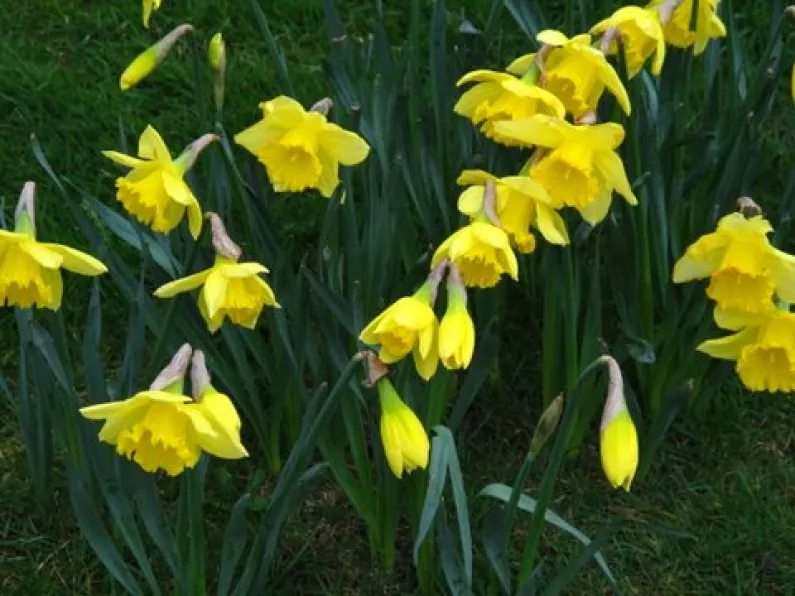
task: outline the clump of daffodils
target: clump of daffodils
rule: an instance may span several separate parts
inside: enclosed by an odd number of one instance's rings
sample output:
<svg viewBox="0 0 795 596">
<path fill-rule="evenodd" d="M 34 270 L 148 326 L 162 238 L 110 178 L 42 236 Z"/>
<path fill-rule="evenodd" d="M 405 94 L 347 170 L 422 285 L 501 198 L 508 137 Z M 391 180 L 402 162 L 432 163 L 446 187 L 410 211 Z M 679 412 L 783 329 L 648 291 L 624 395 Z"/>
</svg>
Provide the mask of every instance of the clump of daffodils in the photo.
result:
<svg viewBox="0 0 795 596">
<path fill-rule="evenodd" d="M 795 300 L 795 258 L 772 246 L 767 236 L 773 231 L 772 226 L 761 214 L 759 207 L 748 198 L 739 200 L 741 210 L 750 210 L 748 217 L 742 212 L 731 213 L 720 220 L 715 231 L 704 235 L 690 245 L 674 267 L 673 280 L 678 283 L 707 278 L 706 295 L 715 302 L 715 320 L 718 326 L 735 333 L 727 336 L 702 342 L 697 349 L 713 358 L 736 361 L 736 371 L 743 384 L 752 391 L 787 392 L 795 390 L 795 318 L 788 305 Z"/>
<path fill-rule="evenodd" d="M 164 368 L 149 388 L 125 400 L 83 407 L 80 411 L 85 418 L 105 421 L 99 433 L 99 440 L 115 446 L 117 453 L 135 462 L 145 471 L 153 473 L 161 470 L 173 477 L 195 466 L 204 452 L 226 459 L 238 459 L 249 455 L 240 439 L 241 421 L 231 400 L 212 386 L 202 353 L 185 344 L 174 356 L 168 366 Z M 192 364 L 193 398 L 184 395 L 184 381 L 188 365 Z"/>
</svg>

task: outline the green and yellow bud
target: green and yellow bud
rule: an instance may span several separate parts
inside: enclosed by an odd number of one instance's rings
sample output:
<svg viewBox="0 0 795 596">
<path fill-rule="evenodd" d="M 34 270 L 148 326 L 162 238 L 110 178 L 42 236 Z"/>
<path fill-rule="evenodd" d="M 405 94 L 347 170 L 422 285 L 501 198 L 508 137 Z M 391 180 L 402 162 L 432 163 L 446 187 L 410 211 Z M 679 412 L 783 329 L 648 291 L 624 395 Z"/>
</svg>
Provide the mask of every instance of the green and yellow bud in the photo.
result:
<svg viewBox="0 0 795 596">
<path fill-rule="evenodd" d="M 126 91 L 135 86 L 148 77 L 165 58 L 179 38 L 188 33 L 193 31 L 193 26 L 184 23 L 176 28 L 156 43 L 137 56 L 122 73 L 119 84 L 122 91 Z"/>
<path fill-rule="evenodd" d="M 603 470 L 608 480 L 613 488 L 623 487 L 628 493 L 638 465 L 639 453 L 637 431 L 627 408 L 623 390 L 623 381 L 620 369 L 613 357 L 603 356 L 603 362 L 607 365 L 609 374 L 608 394 L 603 412 L 600 430 L 600 453 Z"/>
<path fill-rule="evenodd" d="M 467 309 L 467 297 L 466 290 L 456 266 L 450 265 L 447 283 L 448 287 L 448 302 L 447 309 L 439 327 L 439 356 L 444 366 L 450 370 L 464 369 L 468 367 L 473 355 L 475 344 L 475 330 L 474 323 Z"/>
<path fill-rule="evenodd" d="M 217 32 L 211 39 L 208 46 L 208 61 L 211 67 L 214 71 L 223 70 L 226 64 L 226 47 L 222 36 L 220 32 Z"/>
<path fill-rule="evenodd" d="M 380 431 L 384 450 L 388 465 L 396 477 L 401 478 L 404 472 L 410 472 L 417 468 L 425 469 L 428 463 L 430 447 L 428 436 L 422 424 L 416 415 L 400 398 L 390 380 L 385 376 L 376 381 L 381 407 Z"/>
</svg>

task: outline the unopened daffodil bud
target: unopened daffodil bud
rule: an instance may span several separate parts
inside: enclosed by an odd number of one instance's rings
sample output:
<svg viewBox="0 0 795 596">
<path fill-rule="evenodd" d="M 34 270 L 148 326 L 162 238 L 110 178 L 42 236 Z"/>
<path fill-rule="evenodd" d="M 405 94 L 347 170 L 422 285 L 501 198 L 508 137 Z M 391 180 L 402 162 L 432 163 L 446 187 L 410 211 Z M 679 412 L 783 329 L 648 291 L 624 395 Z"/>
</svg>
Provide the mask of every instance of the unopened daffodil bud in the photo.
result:
<svg viewBox="0 0 795 596">
<path fill-rule="evenodd" d="M 562 394 L 556 397 L 543 412 L 541 417 L 538 422 L 532 438 L 529 450 L 534 457 L 538 455 L 556 430 L 564 408 L 564 398 Z"/>
<path fill-rule="evenodd" d="M 602 361 L 607 367 L 609 376 L 608 393 L 603 412 L 600 429 L 600 453 L 603 470 L 612 488 L 622 487 L 628 493 L 638 465 L 639 453 L 637 431 L 627 408 L 624 391 L 622 374 L 616 361 L 611 356 L 602 356 Z"/>
<path fill-rule="evenodd" d="M 466 289 L 462 281 L 457 266 L 450 265 L 447 281 L 448 289 L 448 298 L 447 309 L 439 327 L 439 356 L 444 366 L 450 370 L 465 369 L 469 366 L 474 352 L 475 342 L 475 327 L 467 308 L 467 296 Z"/>
<path fill-rule="evenodd" d="M 138 84 L 152 73 L 159 64 L 163 62 L 170 51 L 179 38 L 188 33 L 193 31 L 193 27 L 189 24 L 184 24 L 177 27 L 156 43 L 137 56 L 122 73 L 119 84 L 122 91 L 126 91 Z"/>
<path fill-rule="evenodd" d="M 213 72 L 213 81 L 214 97 L 217 109 L 221 110 L 223 106 L 224 96 L 226 64 L 227 58 L 226 49 L 226 45 L 220 32 L 218 32 L 212 38 L 208 46 L 208 61 Z"/>
<path fill-rule="evenodd" d="M 36 239 L 35 206 L 36 184 L 29 180 L 23 187 L 15 213 L 15 226 L 13 231 L 0 229 L 0 306 L 16 306 L 22 308 L 40 307 L 58 311 L 61 305 L 63 290 L 61 268 L 86 276 L 96 276 L 108 271 L 102 262 L 82 252 L 60 244 L 41 242 Z"/>
<path fill-rule="evenodd" d="M 401 478 L 404 472 L 410 472 L 417 468 L 425 469 L 428 464 L 430 446 L 427 434 L 421 422 L 414 412 L 403 402 L 388 377 L 382 377 L 376 382 L 381 407 L 380 430 L 384 451 L 388 465 L 395 476 Z"/>
<path fill-rule="evenodd" d="M 264 306 L 280 308 L 272 288 L 260 275 L 270 272 L 265 266 L 255 262 L 237 262 L 241 255 L 240 247 L 228 237 L 220 217 L 213 213 L 208 213 L 213 233 L 213 244 L 216 251 L 216 258 L 212 267 L 166 284 L 157 289 L 153 294 L 159 298 L 170 298 L 178 294 L 202 287 L 198 299 L 199 310 L 211 333 L 216 333 L 227 317 L 236 325 L 249 329 L 255 328 Z"/>
</svg>

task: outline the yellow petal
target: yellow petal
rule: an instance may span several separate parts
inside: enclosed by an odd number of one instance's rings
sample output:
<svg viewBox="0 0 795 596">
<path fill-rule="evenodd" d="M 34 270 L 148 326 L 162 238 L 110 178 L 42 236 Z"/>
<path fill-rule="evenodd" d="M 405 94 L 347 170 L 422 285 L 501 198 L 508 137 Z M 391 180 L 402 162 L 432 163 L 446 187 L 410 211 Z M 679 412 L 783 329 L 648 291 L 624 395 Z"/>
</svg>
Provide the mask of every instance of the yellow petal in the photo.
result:
<svg viewBox="0 0 795 596">
<path fill-rule="evenodd" d="M 560 215 L 555 211 L 546 205 L 542 204 L 536 204 L 536 226 L 547 242 L 559 245 L 566 245 L 570 242 L 569 237 L 565 223 Z"/>
<path fill-rule="evenodd" d="M 226 395 L 212 391 L 206 393 L 199 403 L 187 406 L 200 414 L 212 427 L 214 434 L 205 433 L 198 436 L 199 444 L 202 449 L 218 457 L 229 459 L 237 459 L 248 456 L 248 452 L 240 441 L 240 431 L 241 422 L 236 410 L 230 399 Z M 195 420 L 193 412 L 191 414 L 192 420 Z"/>
<path fill-rule="evenodd" d="M 563 46 L 569 42 L 569 38 L 560 31 L 548 29 L 542 31 L 537 34 L 536 39 L 539 43 L 554 46 Z"/>
<path fill-rule="evenodd" d="M 461 86 L 468 83 L 475 82 L 498 82 L 512 77 L 504 73 L 481 69 L 479 70 L 475 70 L 465 74 L 457 81 L 456 86 Z"/>
<path fill-rule="evenodd" d="M 717 326 L 723 329 L 734 331 L 747 327 L 761 325 L 768 319 L 775 308 L 772 303 L 770 310 L 766 312 L 748 313 L 750 312 L 724 309 L 716 307 L 714 311 L 714 319 Z"/>
<path fill-rule="evenodd" d="M 171 158 L 170 154 L 163 140 L 157 131 L 149 124 L 142 134 L 139 139 L 138 153 L 140 157 L 151 160 L 166 161 L 170 162 Z"/>
<path fill-rule="evenodd" d="M 263 273 L 267 273 L 268 269 L 260 263 L 252 262 L 246 262 L 244 263 L 231 263 L 221 266 L 220 269 L 224 276 L 230 278 L 242 278 L 255 276 Z"/>
<path fill-rule="evenodd" d="M 145 161 L 116 151 L 102 151 L 103 156 L 118 164 L 133 168 L 146 163 Z"/>
<path fill-rule="evenodd" d="M 336 125 L 329 124 L 321 131 L 320 138 L 320 145 L 326 150 L 340 163 L 344 165 L 355 165 L 361 163 L 367 156 L 370 150 L 369 145 L 358 135 L 352 132 L 344 130 Z"/>
<path fill-rule="evenodd" d="M 200 234 L 203 223 L 203 218 L 200 206 L 196 200 L 187 206 L 187 212 L 188 224 L 190 233 L 194 240 L 196 240 Z"/>
<path fill-rule="evenodd" d="M 564 131 L 570 126 L 565 121 L 552 117 L 541 115 L 534 115 L 529 118 L 495 122 L 494 129 L 497 134 L 502 135 L 526 145 L 536 145 L 548 148 L 557 148 L 565 139 Z"/>
<path fill-rule="evenodd" d="M 40 243 L 34 240 L 26 240 L 19 244 L 20 248 L 31 257 L 42 267 L 49 269 L 57 269 L 63 264 L 63 258 L 59 252 L 51 249 L 43 243 Z"/>
<path fill-rule="evenodd" d="M 759 329 L 758 327 L 749 327 L 737 333 L 724 337 L 703 342 L 697 348 L 697 350 L 717 359 L 736 360 L 740 355 L 744 347 L 753 343 L 757 340 Z"/>
<path fill-rule="evenodd" d="M 470 186 L 459 195 L 457 206 L 459 211 L 466 215 L 473 216 L 477 214 L 482 210 L 484 201 L 484 194 L 485 190 L 483 186 Z"/>
<path fill-rule="evenodd" d="M 776 292 L 781 299 L 788 303 L 795 303 L 795 257 L 772 247 L 769 260 L 771 272 L 774 278 L 776 286 Z"/>
<path fill-rule="evenodd" d="M 192 290 L 202 285 L 213 270 L 211 268 L 170 282 L 160 287 L 154 292 L 154 296 L 161 298 L 169 298 L 181 293 Z"/>
<path fill-rule="evenodd" d="M 67 246 L 51 243 L 47 243 L 43 245 L 50 250 L 58 253 L 63 259 L 61 267 L 78 274 L 86 276 L 96 276 L 107 272 L 106 266 L 99 260 L 87 254 Z"/>
<path fill-rule="evenodd" d="M 496 181 L 497 177 L 489 173 L 482 170 L 463 170 L 455 182 L 460 186 L 484 185 L 486 181 L 491 180 Z"/>
<path fill-rule="evenodd" d="M 206 279 L 203 290 L 203 294 L 209 318 L 214 317 L 222 305 L 227 286 L 227 280 L 220 272 L 213 268 Z"/>
<path fill-rule="evenodd" d="M 585 221 L 593 226 L 603 221 L 609 211 L 612 201 L 612 191 L 608 190 L 601 193 L 585 207 L 578 210 Z"/>
<path fill-rule="evenodd" d="M 115 444 L 118 436 L 121 431 L 129 428 L 138 423 L 145 414 L 149 405 L 149 401 L 139 401 L 130 405 L 116 414 L 108 417 L 106 421 L 103 425 L 98 435 L 100 440 L 107 443 Z"/>
<path fill-rule="evenodd" d="M 530 53 L 519 57 L 512 61 L 506 68 L 506 72 L 519 76 L 525 75 L 535 62 L 536 57 L 536 53 Z"/>
<path fill-rule="evenodd" d="M 687 249 L 685 255 L 676 262 L 673 273 L 673 283 L 681 283 L 710 276 L 720 265 L 730 238 L 720 233 L 711 233 L 701 237 Z"/>
<path fill-rule="evenodd" d="M 621 194 L 630 205 L 637 205 L 637 199 L 633 192 L 629 183 L 623 163 L 618 155 L 612 151 L 597 151 L 594 156 L 596 167 L 602 174 L 607 183 L 620 194 Z"/>
<path fill-rule="evenodd" d="M 419 348 L 415 347 L 412 353 L 416 369 L 420 377 L 427 381 L 431 379 L 435 373 L 438 367 L 438 352 L 435 348 L 430 350 L 427 355 L 423 357 L 420 353 Z"/>
</svg>

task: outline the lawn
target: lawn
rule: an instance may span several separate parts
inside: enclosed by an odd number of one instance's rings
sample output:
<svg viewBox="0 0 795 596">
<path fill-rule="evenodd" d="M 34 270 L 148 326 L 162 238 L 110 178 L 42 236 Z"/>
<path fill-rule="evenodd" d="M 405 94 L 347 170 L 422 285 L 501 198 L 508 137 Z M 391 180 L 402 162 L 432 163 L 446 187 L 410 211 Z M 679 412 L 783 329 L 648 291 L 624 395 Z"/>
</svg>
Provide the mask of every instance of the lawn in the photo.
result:
<svg viewBox="0 0 795 596">
<path fill-rule="evenodd" d="M 181 58 L 167 61 L 157 72 L 153 87 L 120 94 L 117 76 L 134 55 L 178 23 L 179 14 L 192 14 L 191 22 L 207 37 L 216 29 L 224 30 L 230 54 L 228 130 L 238 131 L 255 120 L 257 102 L 279 93 L 274 72 L 244 1 L 236 0 L 166 0 L 149 33 L 141 28 L 139 1 L 31 0 L 8 5 L 0 18 L 0 164 L 0 196 L 8 214 L 25 179 L 40 181 L 41 229 L 67 243 L 81 244 L 77 230 L 64 229 L 58 196 L 28 149 L 29 134 L 36 134 L 56 170 L 111 204 L 116 170 L 98 154 L 101 149 L 117 148 L 122 125 L 128 143 L 149 122 L 178 147 L 203 134 L 191 95 L 191 51 L 204 52 L 184 42 L 176 49 Z M 680 537 L 628 524 L 604 552 L 627 594 L 791 594 L 795 583 L 795 405 L 791 396 L 749 395 L 735 381 L 727 382 L 706 416 L 676 423 L 645 481 L 634 484 L 631 494 L 608 491 L 600 470 L 596 430 L 581 451 L 566 462 L 551 507 L 588 533 L 594 533 L 607 516 L 620 516 L 681 531 Z M 33 507 L 32 490 L 26 479 L 25 455 L 12 407 L 0 403 L 0 594 L 109 594 L 108 576 L 74 524 L 63 478 L 57 477 L 53 511 L 42 512 Z M 281 543 L 285 556 L 305 549 L 298 562 L 278 579 L 276 594 L 406 594 L 414 592 L 408 531 L 395 573 L 389 576 L 370 566 L 365 532 L 341 491 L 328 480 L 289 522 Z M 481 397 L 465 419 L 458 441 L 470 495 L 492 481 L 511 482 L 523 456 L 539 410 L 524 387 Z M 321 1 L 292 0 L 263 7 L 285 52 L 298 97 L 307 105 L 327 93 L 323 69 L 327 47 Z M 764 140 L 772 164 L 760 196 L 773 203 L 795 165 L 792 107 L 770 124 Z M 312 242 L 323 206 L 304 202 L 280 214 L 293 243 Z M 501 15 L 503 27 L 493 66 L 524 52 L 521 32 L 507 15 Z M 352 34 L 367 34 L 371 10 L 369 3 L 347 0 L 338 3 Z M 0 369 L 13 378 L 16 334 L 10 312 L 0 314 L 4 348 L 0 353 Z M 742 39 L 754 46 L 754 31 L 767 28 L 767 12 L 737 7 Z M 463 15 L 478 24 L 487 17 L 491 3 L 486 0 L 450 2 L 450 22 Z M 561 564 L 578 548 L 568 538 L 548 532 L 543 547 L 552 564 Z M 570 593 L 578 594 L 608 591 L 597 571 L 590 567 Z M 220 513 L 236 499 L 219 477 L 213 507 Z M 389 23 L 398 37 L 408 20 L 403 10 L 386 6 Z M 66 319 L 80 321 L 84 306 L 74 300 Z M 551 14 L 562 10 L 563 1 L 547 1 Z M 110 346 L 109 361 L 119 361 L 118 346 Z M 85 292 L 88 283 L 76 281 L 75 292 Z M 539 478 L 530 477 L 529 491 L 537 489 Z"/>
</svg>

